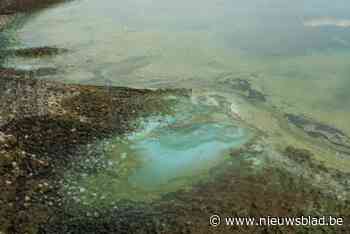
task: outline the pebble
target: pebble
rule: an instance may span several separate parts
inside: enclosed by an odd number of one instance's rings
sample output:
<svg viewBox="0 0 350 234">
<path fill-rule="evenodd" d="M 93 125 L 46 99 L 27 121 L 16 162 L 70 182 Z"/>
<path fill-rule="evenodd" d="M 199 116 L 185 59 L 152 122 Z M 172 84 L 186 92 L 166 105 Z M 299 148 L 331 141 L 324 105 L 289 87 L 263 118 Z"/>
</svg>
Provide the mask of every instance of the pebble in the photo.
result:
<svg viewBox="0 0 350 234">
<path fill-rule="evenodd" d="M 4 135 L 1 131 L 0 134 L 0 142 L 2 142 L 2 143 L 6 141 L 5 137 L 5 133 Z"/>
</svg>

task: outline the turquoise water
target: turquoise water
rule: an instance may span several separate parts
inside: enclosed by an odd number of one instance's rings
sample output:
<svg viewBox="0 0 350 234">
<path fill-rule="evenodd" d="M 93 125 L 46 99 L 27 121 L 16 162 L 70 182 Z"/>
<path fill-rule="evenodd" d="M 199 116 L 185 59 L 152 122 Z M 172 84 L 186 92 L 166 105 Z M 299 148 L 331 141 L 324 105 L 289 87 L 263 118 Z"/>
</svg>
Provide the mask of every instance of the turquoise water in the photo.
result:
<svg viewBox="0 0 350 234">
<path fill-rule="evenodd" d="M 202 171 L 215 166 L 218 162 L 222 161 L 225 154 L 228 150 L 239 146 L 247 140 L 243 130 L 229 122 L 212 122 L 190 123 L 190 122 L 180 126 L 169 126 L 156 129 L 151 132 L 152 136 L 147 135 L 135 137 L 132 141 L 131 147 L 142 160 L 142 166 L 134 173 L 130 176 L 129 181 L 133 184 L 148 189 L 156 188 L 159 186 L 169 186 L 169 183 L 183 177 L 189 177 L 194 176 Z"/>
<path fill-rule="evenodd" d="M 193 184 L 205 179 L 210 175 L 210 171 L 230 159 L 230 150 L 240 147 L 250 139 L 250 134 L 248 130 L 239 126 L 224 112 L 217 106 L 206 105 L 202 102 L 196 103 L 190 100 L 183 100 L 174 107 L 175 115 L 154 116 L 138 120 L 139 128 L 125 137 L 118 136 L 98 143 L 92 147 L 102 149 L 102 154 L 96 159 L 83 160 L 79 164 L 79 168 L 89 167 L 82 171 L 87 174 L 82 177 L 80 171 L 77 175 L 75 169 L 67 173 L 66 191 L 77 191 L 77 195 L 85 204 L 96 203 L 105 203 L 121 199 L 144 200 L 153 199 L 167 193 L 181 189 L 190 188 Z M 91 167 L 100 169 L 89 172 Z M 99 197 L 104 197 L 103 201 Z"/>
<path fill-rule="evenodd" d="M 240 143 L 235 141 L 234 135 L 236 128 L 229 126 L 229 128 L 225 129 L 226 126 L 216 124 L 201 123 L 203 124 L 195 124 L 185 129 L 174 130 L 164 129 L 154 132 L 159 136 L 152 139 L 147 138 L 137 140 L 133 147 L 139 154 L 143 156 L 144 165 L 128 179 L 130 182 L 136 184 L 147 185 L 147 188 L 165 184 L 182 175 L 193 175 L 204 165 L 209 163 L 217 158 L 223 150 L 227 150 L 234 145 Z"/>
</svg>

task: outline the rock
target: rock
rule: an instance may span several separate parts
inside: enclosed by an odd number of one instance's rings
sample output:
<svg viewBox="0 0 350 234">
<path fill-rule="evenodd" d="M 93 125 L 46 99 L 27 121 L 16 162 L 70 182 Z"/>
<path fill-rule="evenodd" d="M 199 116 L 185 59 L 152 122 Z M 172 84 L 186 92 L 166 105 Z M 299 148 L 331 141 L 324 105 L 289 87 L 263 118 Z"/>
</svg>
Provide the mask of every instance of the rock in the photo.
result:
<svg viewBox="0 0 350 234">
<path fill-rule="evenodd" d="M 52 47 L 35 47 L 33 48 L 24 48 L 18 49 L 6 50 L 0 51 L 0 53 L 4 53 L 6 54 L 24 57 L 30 57 L 47 56 L 51 56 L 67 52 L 67 49 Z"/>
<path fill-rule="evenodd" d="M 225 81 L 225 83 L 227 83 L 234 89 L 242 93 L 248 99 L 253 101 L 266 102 L 266 95 L 264 94 L 260 91 L 256 89 L 254 89 L 249 81 L 244 79 L 230 79 Z"/>
<path fill-rule="evenodd" d="M 5 143 L 6 141 L 6 135 L 4 133 L 0 132 L 0 143 Z"/>
<path fill-rule="evenodd" d="M 292 146 L 287 146 L 284 152 L 287 157 L 292 160 L 301 163 L 308 163 L 311 161 L 312 157 L 313 154 L 309 151 L 305 149 L 299 149 Z"/>
<path fill-rule="evenodd" d="M 317 138 L 321 138 L 336 146 L 340 146 L 346 148 L 350 151 L 350 139 L 345 133 L 340 130 L 336 128 L 314 120 L 300 115 L 290 114 L 286 114 L 285 116 L 290 123 L 301 129 L 309 135 L 309 136 Z"/>
<path fill-rule="evenodd" d="M 1 149 L 10 148 L 16 145 L 17 141 L 15 137 L 12 135 L 7 135 L 4 133 L 0 131 L 0 151 Z"/>
<path fill-rule="evenodd" d="M 249 81 L 242 79 L 237 79 L 233 82 L 232 86 L 234 89 L 238 89 L 242 91 L 247 91 L 251 89 L 251 83 L 250 85 Z"/>
<path fill-rule="evenodd" d="M 249 89 L 248 94 L 248 99 L 254 100 L 262 102 L 266 102 L 266 98 L 264 94 L 257 90 L 251 89 Z"/>
<path fill-rule="evenodd" d="M 27 202 L 31 200 L 32 199 L 28 196 L 25 196 L 25 201 Z"/>
</svg>

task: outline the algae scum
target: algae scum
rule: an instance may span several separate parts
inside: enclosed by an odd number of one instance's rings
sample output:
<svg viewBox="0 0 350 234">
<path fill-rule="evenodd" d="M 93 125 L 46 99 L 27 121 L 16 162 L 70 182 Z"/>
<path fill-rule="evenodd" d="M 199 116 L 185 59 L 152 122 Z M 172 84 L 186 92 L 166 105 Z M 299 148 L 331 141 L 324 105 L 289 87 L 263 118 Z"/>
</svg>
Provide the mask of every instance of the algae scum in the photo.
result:
<svg viewBox="0 0 350 234">
<path fill-rule="evenodd" d="M 129 199 L 139 201 L 149 201 L 162 195 L 182 189 L 191 188 L 191 185 L 207 178 L 210 170 L 225 162 L 230 150 L 239 147 L 249 140 L 248 130 L 240 127 L 233 121 L 229 114 L 222 111 L 220 106 L 211 105 L 202 100 L 198 102 L 192 99 L 180 98 L 173 107 L 173 114 L 159 115 L 137 120 L 139 126 L 135 131 L 124 136 L 118 136 L 87 146 L 99 152 L 98 156 L 88 157 L 78 162 L 66 175 L 64 190 L 66 197 L 81 205 L 90 206 L 108 206 L 122 199 Z"/>
</svg>

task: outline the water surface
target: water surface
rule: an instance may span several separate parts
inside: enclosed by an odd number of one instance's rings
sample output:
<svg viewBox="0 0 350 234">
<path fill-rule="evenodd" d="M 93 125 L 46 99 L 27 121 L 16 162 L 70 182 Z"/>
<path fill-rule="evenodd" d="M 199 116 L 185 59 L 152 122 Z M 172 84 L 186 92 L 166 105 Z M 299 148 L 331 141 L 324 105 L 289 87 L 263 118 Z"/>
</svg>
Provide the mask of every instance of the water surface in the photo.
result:
<svg viewBox="0 0 350 234">
<path fill-rule="evenodd" d="M 77 0 L 32 14 L 16 33 L 17 42 L 14 47 L 56 46 L 69 49 L 69 52 L 55 56 L 32 59 L 15 57 L 8 59 L 7 66 L 29 69 L 35 67 L 57 67 L 61 72 L 45 78 L 70 83 L 125 86 L 140 88 L 190 88 L 201 94 L 214 92 L 228 103 L 235 102 L 232 88 L 224 81 L 234 79 L 245 79 L 266 94 L 268 105 L 277 107 L 279 111 L 303 114 L 337 127 L 350 134 L 349 120 L 350 116 L 350 32 L 349 21 L 350 3 L 345 0 L 330 1 L 326 0 L 180 0 L 176 1 L 164 0 Z M 189 179 L 221 162 L 228 149 L 238 147 L 246 138 L 225 111 L 227 106 L 218 105 L 220 110 L 201 105 L 192 110 L 193 104 L 188 104 L 189 109 L 182 110 L 175 117 L 175 123 L 157 127 L 149 132 L 144 132 L 124 140 L 112 139 L 107 156 L 111 162 L 110 170 L 73 179 L 79 182 L 81 187 L 76 188 L 84 202 L 101 200 L 98 192 L 104 192 L 111 198 L 146 197 L 154 192 L 168 192 L 193 182 Z M 215 107 L 216 99 L 209 99 Z M 222 117 L 212 117 L 215 112 Z"/>
<path fill-rule="evenodd" d="M 108 84 L 142 88 L 179 87 L 214 90 L 222 92 L 221 79 L 242 77 L 253 81 L 265 91 L 273 103 L 294 112 L 300 112 L 333 124 L 350 132 L 350 127 L 347 123 L 350 113 L 349 76 L 349 67 L 350 29 L 347 25 L 350 19 L 350 4 L 344 0 L 327 1 L 323 0 L 296 1 L 276 0 L 216 0 L 212 1 L 186 0 L 175 1 L 165 0 L 131 0 L 126 2 L 119 0 L 79 0 L 60 5 L 31 15 L 17 34 L 18 47 L 55 46 L 68 48 L 72 51 L 52 58 L 32 59 L 13 58 L 8 61 L 8 66 L 15 66 L 23 68 L 43 66 L 56 67 L 62 71 L 58 74 L 47 78 L 71 83 L 94 84 Z"/>
<path fill-rule="evenodd" d="M 175 113 L 171 115 L 154 116 L 138 120 L 140 128 L 124 137 L 119 136 L 96 143 L 92 148 L 99 149 L 101 153 L 97 158 L 85 157 L 79 161 L 77 167 L 67 172 L 64 192 L 71 198 L 79 198 L 75 200 L 84 205 L 89 205 L 93 204 L 106 205 L 121 199 L 130 199 L 140 201 L 148 201 L 170 192 L 174 192 L 182 189 L 191 188 L 193 184 L 208 178 L 212 169 L 218 170 L 220 165 L 231 162 L 230 151 L 238 148 L 250 140 L 251 134 L 246 128 L 233 121 L 231 116 L 216 105 L 209 104 L 205 99 L 198 101 L 185 99 L 179 102 L 174 109 Z M 83 172 L 79 171 L 83 167 Z"/>
</svg>

